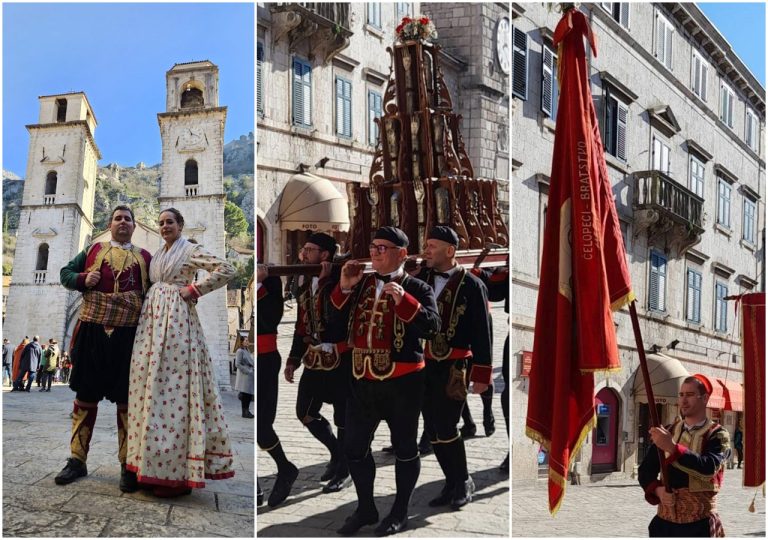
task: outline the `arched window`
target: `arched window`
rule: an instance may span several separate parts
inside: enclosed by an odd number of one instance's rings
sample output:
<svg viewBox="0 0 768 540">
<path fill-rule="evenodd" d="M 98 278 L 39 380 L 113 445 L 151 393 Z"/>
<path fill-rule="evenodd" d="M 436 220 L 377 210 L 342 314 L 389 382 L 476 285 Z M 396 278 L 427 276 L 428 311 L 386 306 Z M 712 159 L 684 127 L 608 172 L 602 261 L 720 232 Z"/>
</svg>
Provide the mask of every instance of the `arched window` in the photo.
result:
<svg viewBox="0 0 768 540">
<path fill-rule="evenodd" d="M 38 249 L 36 267 L 36 271 L 47 271 L 48 261 L 49 247 L 47 243 L 42 243 Z"/>
<path fill-rule="evenodd" d="M 55 195 L 57 188 L 57 172 L 53 171 L 47 173 L 45 188 L 45 195 Z"/>
<path fill-rule="evenodd" d="M 194 185 L 198 185 L 198 167 L 197 162 L 193 159 L 189 159 L 185 164 L 185 169 L 184 180 L 185 186 Z"/>
<path fill-rule="evenodd" d="M 57 112 L 57 123 L 62 123 L 66 122 L 67 103 L 66 99 L 61 98 L 56 100 Z"/>
<path fill-rule="evenodd" d="M 185 108 L 204 107 L 203 91 L 193 87 L 188 87 L 183 91 L 181 98 L 181 108 Z"/>
</svg>

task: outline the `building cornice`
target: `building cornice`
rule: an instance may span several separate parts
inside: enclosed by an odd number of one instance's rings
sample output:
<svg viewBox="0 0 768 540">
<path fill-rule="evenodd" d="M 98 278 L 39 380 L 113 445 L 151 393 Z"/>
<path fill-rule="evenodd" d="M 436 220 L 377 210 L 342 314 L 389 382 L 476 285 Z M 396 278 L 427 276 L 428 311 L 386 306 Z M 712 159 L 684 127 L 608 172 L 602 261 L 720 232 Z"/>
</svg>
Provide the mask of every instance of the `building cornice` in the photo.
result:
<svg viewBox="0 0 768 540">
<path fill-rule="evenodd" d="M 98 160 L 103 158 L 91 132 L 90 127 L 85 120 L 77 120 L 75 121 L 70 121 L 62 123 L 31 124 L 25 126 L 29 131 L 36 130 L 46 130 L 58 128 L 65 126 L 82 126 L 85 130 L 88 141 L 91 143 L 96 153 Z"/>
</svg>

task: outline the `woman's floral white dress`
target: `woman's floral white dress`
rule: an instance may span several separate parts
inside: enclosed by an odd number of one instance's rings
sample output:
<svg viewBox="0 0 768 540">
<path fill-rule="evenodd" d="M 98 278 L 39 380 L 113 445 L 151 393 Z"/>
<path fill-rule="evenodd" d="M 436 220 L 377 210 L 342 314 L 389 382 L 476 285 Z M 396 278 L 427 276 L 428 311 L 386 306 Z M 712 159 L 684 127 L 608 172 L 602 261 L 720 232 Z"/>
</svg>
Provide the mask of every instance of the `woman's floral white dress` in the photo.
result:
<svg viewBox="0 0 768 540">
<path fill-rule="evenodd" d="M 144 302 L 132 354 L 129 392 L 127 469 L 137 473 L 139 482 L 172 487 L 204 487 L 206 479 L 222 479 L 234 476 L 232 454 L 228 433 L 204 335 L 194 304 L 183 299 L 179 291 L 181 287 L 188 287 L 198 297 L 225 285 L 234 276 L 234 269 L 230 264 L 183 238 L 179 238 L 168 251 L 164 245 L 154 256 L 150 265 L 150 279 L 152 283 Z M 205 270 L 209 274 L 200 281 L 194 281 L 197 270 Z"/>
</svg>

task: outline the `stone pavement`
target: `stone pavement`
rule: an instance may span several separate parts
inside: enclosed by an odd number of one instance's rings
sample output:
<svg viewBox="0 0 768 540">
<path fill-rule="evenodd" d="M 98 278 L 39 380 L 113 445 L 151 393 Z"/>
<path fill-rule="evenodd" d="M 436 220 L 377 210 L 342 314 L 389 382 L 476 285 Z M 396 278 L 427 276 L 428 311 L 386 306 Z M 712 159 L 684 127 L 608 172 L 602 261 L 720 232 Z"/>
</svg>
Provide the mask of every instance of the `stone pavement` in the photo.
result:
<svg viewBox="0 0 768 540">
<path fill-rule="evenodd" d="M 509 533 L 509 476 L 498 469 L 509 448 L 499 397 L 503 387 L 500 370 L 500 361 L 504 340 L 507 334 L 507 317 L 501 306 L 494 305 L 492 311 L 494 323 L 494 377 L 497 394 L 493 397 L 497 431 L 489 439 L 483 436 L 481 399 L 473 394 L 469 398 L 469 405 L 479 429 L 479 437 L 468 440 L 466 444 L 469 470 L 477 489 L 474 501 L 458 512 L 445 508 L 430 508 L 426 503 L 438 494 L 443 485 L 444 477 L 433 454 L 421 459 L 421 471 L 409 510 L 409 528 L 397 536 L 428 537 L 467 537 L 484 536 L 507 537 Z M 320 478 L 329 459 L 328 451 L 301 425 L 294 412 L 300 370 L 294 384 L 287 383 L 280 374 L 279 402 L 275 429 L 282 442 L 287 457 L 301 469 L 290 497 L 281 505 L 273 509 L 265 504 L 257 509 L 257 537 L 337 537 L 336 531 L 356 508 L 356 497 L 353 485 L 335 494 L 322 494 Z M 382 448 L 389 445 L 389 431 L 383 421 L 372 444 L 374 458 L 377 465 L 375 495 L 380 517 L 386 516 L 394 500 L 394 456 L 381 452 Z M 274 462 L 266 452 L 258 451 L 257 470 L 260 482 L 267 496 L 272 488 L 276 472 Z M 287 356 L 295 318 L 294 310 L 287 310 L 279 330 L 278 347 L 284 360 Z M 362 528 L 357 536 L 372 536 L 374 526 Z M 332 422 L 332 408 L 326 404 L 321 413 Z"/>
<path fill-rule="evenodd" d="M 64 465 L 69 453 L 71 421 L 68 416 L 72 409 L 74 394 L 66 385 L 54 384 L 50 393 L 39 393 L 34 383 L 31 393 L 10 393 L 8 387 L 3 387 L 3 485 L 3 536 L 57 537 L 254 537 L 254 420 L 242 418 L 236 392 L 221 392 L 235 458 L 235 478 L 206 482 L 205 489 L 195 489 L 191 495 L 172 499 L 158 499 L 143 491 L 124 495 L 118 487 L 120 469 L 117 460 L 116 408 L 113 403 L 101 401 L 88 460 L 89 475 L 67 486 L 55 485 L 54 478 Z"/>
<path fill-rule="evenodd" d="M 578 485 L 567 485 L 565 497 L 558 513 L 553 519 L 550 515 L 547 506 L 547 483 L 543 480 L 536 482 L 512 482 L 512 537 L 648 537 L 647 526 L 655 514 L 655 507 L 650 505 L 644 500 L 642 491 L 634 479 L 613 479 L 604 482 Z M 727 537 L 766 537 L 766 506 L 762 489 L 741 487 L 740 469 L 726 470 L 724 485 L 718 499 L 718 507 Z M 754 513 L 750 513 L 748 509 L 756 493 Z"/>
</svg>

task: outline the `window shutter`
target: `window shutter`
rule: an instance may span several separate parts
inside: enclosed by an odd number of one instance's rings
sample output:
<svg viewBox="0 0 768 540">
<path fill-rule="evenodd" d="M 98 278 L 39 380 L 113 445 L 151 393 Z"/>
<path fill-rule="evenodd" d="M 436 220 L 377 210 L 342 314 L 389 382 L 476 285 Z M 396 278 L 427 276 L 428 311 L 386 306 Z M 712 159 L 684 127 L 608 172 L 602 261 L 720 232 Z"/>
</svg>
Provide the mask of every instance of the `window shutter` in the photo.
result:
<svg viewBox="0 0 768 540">
<path fill-rule="evenodd" d="M 294 124 L 303 124 L 304 104 L 304 91 L 302 81 L 302 66 L 300 62 L 294 59 L 293 93 L 293 104 L 292 111 Z"/>
<path fill-rule="evenodd" d="M 344 126 L 344 112 L 343 89 L 343 81 L 337 77 L 336 82 L 336 133 L 340 135 L 343 134 Z"/>
<path fill-rule="evenodd" d="M 665 59 L 665 51 L 664 49 L 666 41 L 665 38 L 665 27 L 663 19 L 657 11 L 656 16 L 656 52 L 655 56 L 663 63 Z"/>
<path fill-rule="evenodd" d="M 687 283 L 687 296 L 686 315 L 686 319 L 690 321 L 694 320 L 694 276 L 692 271 L 688 270 L 687 275 L 688 276 Z"/>
<path fill-rule="evenodd" d="M 528 47 L 528 37 L 526 33 L 517 28 L 513 27 L 513 61 L 512 88 L 513 94 L 524 100 L 527 100 L 527 87 Z"/>
<path fill-rule="evenodd" d="M 544 46 L 543 50 L 542 61 L 542 79 L 541 102 L 541 110 L 550 116 L 552 116 L 553 108 L 552 104 L 553 94 L 552 90 L 553 84 L 553 74 L 554 60 L 552 51 L 548 48 Z"/>
<path fill-rule="evenodd" d="M 659 306 L 658 308 L 661 312 L 666 310 L 665 294 L 666 278 L 666 260 L 659 256 L 659 280 L 658 288 Z"/>
<path fill-rule="evenodd" d="M 311 67 L 307 64 L 303 64 L 303 99 L 302 97 L 303 104 L 303 123 L 308 126 L 312 124 L 311 115 Z"/>
<path fill-rule="evenodd" d="M 653 256 L 652 261 L 650 276 L 649 289 L 649 308 L 653 310 L 658 310 L 658 300 L 659 302 L 658 294 L 658 270 L 655 266 Z"/>
<path fill-rule="evenodd" d="M 707 79 L 708 69 L 702 60 L 701 65 L 701 92 L 700 96 L 702 100 L 706 102 L 707 98 Z"/>
<path fill-rule="evenodd" d="M 694 310 L 695 322 L 701 322 L 701 275 L 695 272 L 695 295 Z"/>
<path fill-rule="evenodd" d="M 605 99 L 605 129 L 604 138 L 606 149 L 610 154 L 615 155 L 617 154 L 616 147 L 616 130 L 617 100 L 607 93 Z"/>
<path fill-rule="evenodd" d="M 664 63 L 671 71 L 673 66 L 672 61 L 672 50 L 673 28 L 665 22 L 664 26 L 665 30 L 665 37 L 666 41 L 664 49 L 665 50 L 665 54 Z"/>
<path fill-rule="evenodd" d="M 352 107 L 351 82 L 347 81 L 343 81 L 344 99 L 344 119 L 343 117 L 344 125 L 344 134 L 348 137 L 352 137 L 352 119 L 351 121 Z"/>
<path fill-rule="evenodd" d="M 623 1 L 620 5 L 620 18 L 619 22 L 621 26 L 628 29 L 630 22 L 630 8 L 631 4 Z"/>
<path fill-rule="evenodd" d="M 626 137 L 628 118 L 628 107 L 621 103 L 618 103 L 617 128 L 617 157 L 626 162 Z"/>
<path fill-rule="evenodd" d="M 257 112 L 263 113 L 263 77 L 262 73 L 263 53 L 263 47 L 261 43 L 257 43 Z"/>
</svg>

